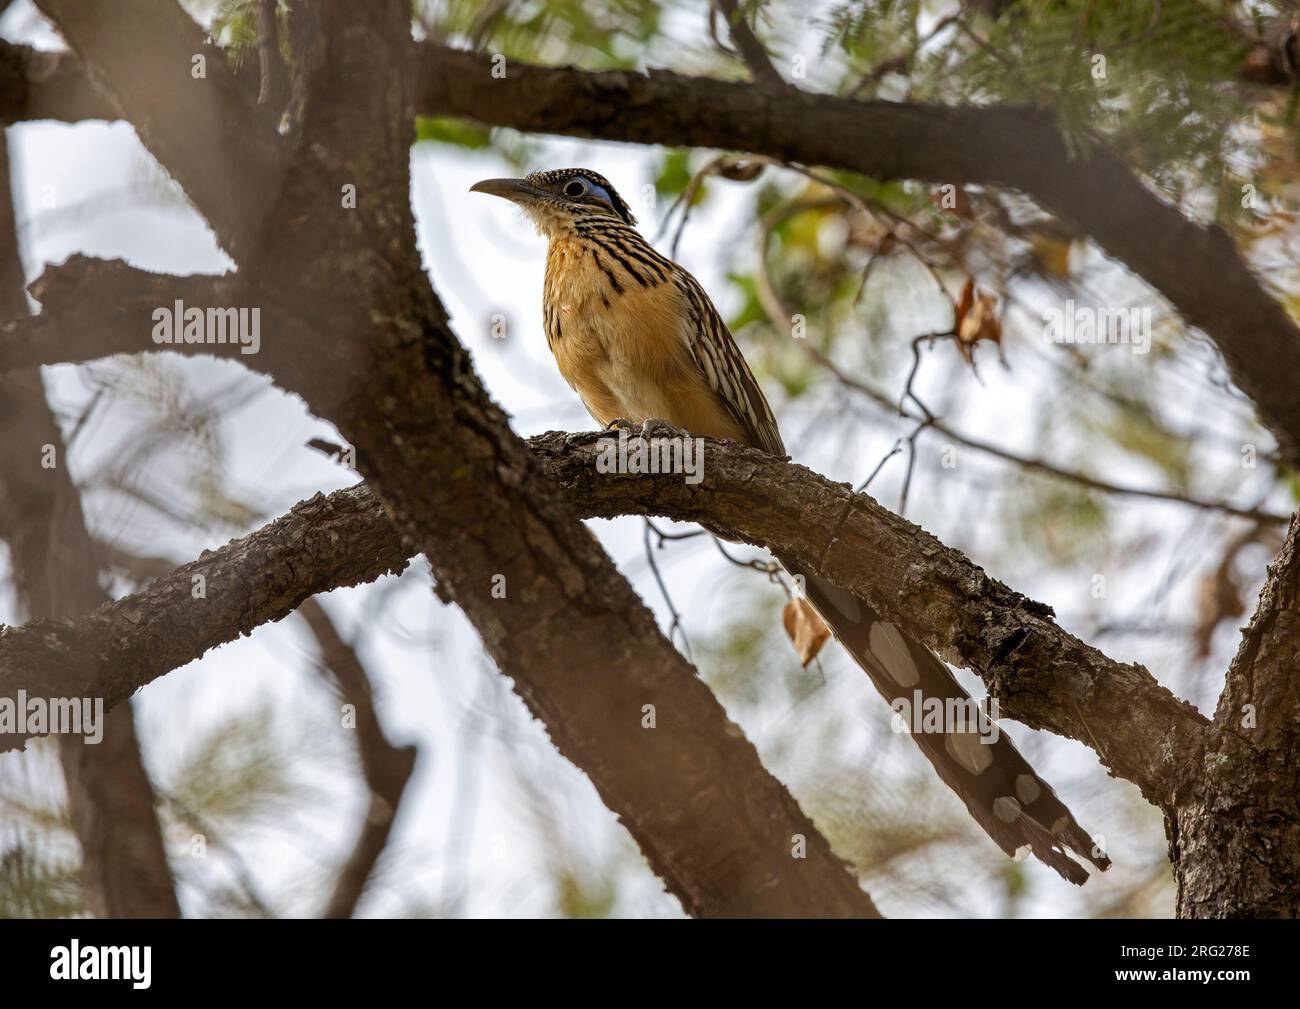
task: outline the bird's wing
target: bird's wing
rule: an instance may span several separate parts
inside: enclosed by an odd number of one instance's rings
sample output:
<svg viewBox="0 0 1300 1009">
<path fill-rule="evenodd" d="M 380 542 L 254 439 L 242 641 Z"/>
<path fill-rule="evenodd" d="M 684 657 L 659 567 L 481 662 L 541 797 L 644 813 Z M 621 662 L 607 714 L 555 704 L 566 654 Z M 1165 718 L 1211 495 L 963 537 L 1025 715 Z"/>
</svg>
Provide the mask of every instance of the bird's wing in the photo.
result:
<svg viewBox="0 0 1300 1009">
<path fill-rule="evenodd" d="M 721 316 L 699 283 L 684 269 L 677 267 L 673 278 L 686 304 L 680 336 L 688 346 L 696 364 L 728 411 L 746 434 L 751 445 L 778 456 L 786 454 L 775 418 L 767 401 Z"/>
</svg>

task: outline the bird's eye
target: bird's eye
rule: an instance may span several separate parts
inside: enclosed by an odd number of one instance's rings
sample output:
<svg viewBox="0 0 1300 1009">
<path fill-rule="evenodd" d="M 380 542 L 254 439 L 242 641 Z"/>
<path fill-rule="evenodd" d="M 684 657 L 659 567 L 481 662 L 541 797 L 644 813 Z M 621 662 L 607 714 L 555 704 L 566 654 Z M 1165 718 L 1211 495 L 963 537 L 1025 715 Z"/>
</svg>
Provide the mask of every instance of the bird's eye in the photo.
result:
<svg viewBox="0 0 1300 1009">
<path fill-rule="evenodd" d="M 568 182 L 564 187 L 563 191 L 565 195 L 571 198 L 577 198 L 586 194 L 587 190 L 586 184 L 577 178 Z"/>
</svg>

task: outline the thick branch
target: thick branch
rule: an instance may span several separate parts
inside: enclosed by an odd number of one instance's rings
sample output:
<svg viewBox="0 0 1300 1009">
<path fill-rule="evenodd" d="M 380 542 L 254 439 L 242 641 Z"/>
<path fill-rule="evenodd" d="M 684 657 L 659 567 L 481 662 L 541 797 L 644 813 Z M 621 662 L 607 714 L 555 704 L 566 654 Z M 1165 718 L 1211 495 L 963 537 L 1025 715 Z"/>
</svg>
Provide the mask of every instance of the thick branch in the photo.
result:
<svg viewBox="0 0 1300 1009">
<path fill-rule="evenodd" d="M 161 343 L 154 342 L 155 310 L 162 308 L 174 313 L 178 300 L 186 309 L 257 307 L 258 297 L 238 275 L 201 275 L 179 276 L 147 272 L 120 261 L 74 255 L 62 264 L 49 266 L 29 287 L 30 294 L 43 305 L 41 314 L 0 321 L 0 373 L 59 363 L 79 363 L 123 353 L 170 351 L 240 358 L 253 367 L 256 355 L 245 354 L 231 326 L 229 343 Z M 172 334 L 178 341 L 183 338 L 179 318 Z"/>
<path fill-rule="evenodd" d="M 1191 325 L 1199 326 L 1216 341 L 1237 385 L 1253 399 L 1289 463 L 1300 466 L 1300 385 L 1283 377 L 1300 373 L 1300 332 L 1249 271 L 1226 231 L 1194 223 L 1146 188 L 1119 158 L 1102 147 L 1072 154 L 1049 111 L 1025 108 L 961 107 L 853 100 L 786 89 L 768 94 L 750 86 L 665 72 L 588 71 L 511 63 L 505 78 L 493 78 L 488 57 L 426 43 L 417 48 L 419 79 L 418 108 L 421 113 L 459 116 L 517 129 L 675 146 L 689 145 L 751 151 L 786 160 L 844 168 L 874 177 L 1005 186 L 1020 190 L 1085 232 L 1167 298 Z"/>
<path fill-rule="evenodd" d="M 133 125 L 142 140 L 212 226 L 224 248 L 238 259 L 240 252 L 254 245 L 279 196 L 286 169 L 271 118 L 257 113 L 254 99 L 228 66 L 223 51 L 207 42 L 203 31 L 174 0 L 99 0 L 91 5 L 76 0 L 37 0 L 37 6 L 55 25 L 97 86 Z"/>
<path fill-rule="evenodd" d="M 1300 747 L 1300 681 L 1295 673 L 1300 659 L 1300 519 L 1297 515 L 1261 592 L 1260 601 L 1229 670 L 1203 758 L 1168 822 L 1177 884 L 1177 911 L 1181 917 L 1300 917 L 1300 791 L 1296 786 L 1297 751 Z"/>
<path fill-rule="evenodd" d="M 409 554 L 377 499 L 363 485 L 304 502 L 276 522 L 176 570 L 135 595 L 113 603 L 78 621 L 43 621 L 0 631 L 0 697 L 16 697 L 17 690 L 39 684 L 42 693 L 60 696 L 103 696 L 109 705 L 120 702 L 142 685 L 266 621 L 281 619 L 311 595 L 401 569 Z M 769 898 L 799 905 L 805 915 L 876 915 L 875 909 L 780 784 L 764 771 L 751 745 L 733 727 L 707 688 L 691 672 L 687 690 L 669 669 L 659 685 L 628 677 L 610 677 L 598 687 L 589 681 L 575 685 L 597 709 L 586 724 L 616 761 L 620 753 L 604 737 L 620 737 L 642 756 L 637 775 L 656 780 L 674 802 L 707 802 L 730 836 L 721 851 L 710 838 L 708 856 L 718 889 L 710 899 L 729 906 L 742 902 L 762 914 Z M 772 898 L 737 885 L 755 872 L 789 874 Z M 608 658 L 625 663 L 647 644 L 643 636 L 618 645 Z M 792 832 L 803 835 L 814 857 L 804 861 L 791 858 Z M 642 727 L 646 703 L 658 709 L 654 728 Z M 707 843 L 671 833 L 654 835 L 690 845 Z M 0 737 L 0 750 L 23 744 L 23 736 Z M 641 800 L 657 808 L 657 789 L 646 788 Z M 193 599 L 193 585 L 204 584 L 207 598 Z M 738 815 L 751 818 L 747 828 L 731 821 Z M 555 676 L 573 676 L 573 667 L 555 670 Z"/>
<path fill-rule="evenodd" d="M 675 474 L 623 477 L 604 475 L 595 469 L 601 434 L 547 435 L 529 442 L 570 497 L 588 515 L 654 514 L 698 523 L 725 538 L 769 547 L 867 600 L 886 618 L 902 625 L 949 660 L 977 672 L 998 699 L 1002 715 L 1079 740 L 1092 748 L 1112 773 L 1137 783 L 1152 802 L 1164 803 L 1187 771 L 1187 758 L 1198 747 L 1208 720 L 1157 683 L 1145 668 L 1114 661 L 1057 626 L 1048 607 L 1028 599 L 991 578 L 968 558 L 851 488 L 759 452 L 706 439 L 705 481 L 694 487 Z"/>
<path fill-rule="evenodd" d="M 115 120 L 120 117 L 117 108 L 93 86 L 79 63 L 71 53 L 42 51 L 0 40 L 0 123 L 7 125 L 25 121 L 48 120 L 71 122 L 93 119 Z"/>
<path fill-rule="evenodd" d="M 209 649 L 290 614 L 310 596 L 342 586 L 369 582 L 383 574 L 403 570 L 408 554 L 384 514 L 382 506 L 363 486 L 305 500 L 274 523 L 176 570 L 139 593 L 107 604 L 82 619 L 37 620 L 20 628 L 0 628 L 0 697 L 16 698 L 19 688 L 57 697 L 102 697 L 109 708 L 156 678 L 203 655 Z M 27 735 L 0 735 L 0 751 L 22 746 Z"/>
<path fill-rule="evenodd" d="M 978 671 L 999 699 L 1003 715 L 1074 738 L 1093 748 L 1112 772 L 1138 784 L 1152 801 L 1164 803 L 1192 767 L 1208 721 L 1164 688 L 1142 667 L 1115 662 L 1058 627 L 1047 607 L 1029 600 L 988 576 L 970 560 L 872 501 L 797 465 L 725 442 L 706 440 L 705 481 L 692 487 L 678 475 L 604 475 L 594 465 L 602 435 L 553 433 L 529 440 L 534 452 L 577 509 L 590 518 L 643 513 L 699 523 L 724 537 L 773 548 L 871 601 L 886 619 L 897 621 L 954 662 Z M 411 550 L 401 547 L 384 513 L 365 487 L 357 487 L 300 505 L 278 523 L 254 535 L 267 543 L 303 538 L 302 524 L 321 509 L 349 535 L 357 535 L 372 576 L 400 565 Z M 195 608 L 185 596 L 154 586 L 124 612 L 155 611 L 158 619 L 147 629 L 122 623 L 125 618 L 103 610 L 96 614 L 98 633 L 123 644 L 122 662 L 147 651 L 134 641 L 136 634 L 164 636 L 179 645 L 168 654 L 179 665 L 220 641 L 220 620 L 195 624 Z M 309 591 L 289 587 L 293 550 L 276 550 L 282 570 L 267 569 L 264 577 L 281 588 L 260 612 L 262 619 L 277 619 L 287 611 L 285 599 L 327 590 L 337 570 L 340 585 L 361 579 L 359 564 L 336 553 L 297 568 Z M 11 663 L 43 654 L 38 625 L 0 634 L 0 696 L 35 681 L 32 668 L 18 676 L 7 673 Z M 179 571 L 191 573 L 226 564 L 225 554 L 246 555 L 245 540 L 237 542 Z M 153 664 L 126 671 L 126 692 L 166 671 Z M 258 611 L 240 617 L 244 629 L 256 624 Z M 94 627 L 73 636 L 80 641 L 94 640 Z M 179 609 L 171 619 L 163 612 L 168 602 Z M 84 689 L 101 692 L 94 676 Z M 123 685 L 103 687 L 122 697 Z"/>
</svg>

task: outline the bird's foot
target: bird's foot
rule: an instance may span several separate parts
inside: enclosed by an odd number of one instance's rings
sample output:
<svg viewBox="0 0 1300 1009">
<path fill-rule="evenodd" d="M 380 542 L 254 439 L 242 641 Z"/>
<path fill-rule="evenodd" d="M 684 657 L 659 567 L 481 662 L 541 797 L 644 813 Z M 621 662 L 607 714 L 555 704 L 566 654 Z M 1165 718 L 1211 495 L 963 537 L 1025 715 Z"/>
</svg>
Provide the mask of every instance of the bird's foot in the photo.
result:
<svg viewBox="0 0 1300 1009">
<path fill-rule="evenodd" d="M 604 428 L 606 431 L 613 430 L 626 430 L 631 431 L 639 428 L 639 425 L 625 418 L 617 417 L 610 421 Z"/>
<path fill-rule="evenodd" d="M 656 435 L 665 436 L 670 436 L 674 431 L 673 427 L 667 421 L 657 418 L 647 418 L 641 426 L 641 438 L 648 441 L 653 440 Z"/>
</svg>

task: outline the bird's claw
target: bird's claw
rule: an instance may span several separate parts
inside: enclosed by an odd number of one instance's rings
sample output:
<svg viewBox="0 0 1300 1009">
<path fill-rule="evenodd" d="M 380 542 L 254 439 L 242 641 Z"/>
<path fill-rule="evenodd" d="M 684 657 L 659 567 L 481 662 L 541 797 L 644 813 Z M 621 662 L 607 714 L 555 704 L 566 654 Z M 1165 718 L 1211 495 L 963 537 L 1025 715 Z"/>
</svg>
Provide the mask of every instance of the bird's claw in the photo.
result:
<svg viewBox="0 0 1300 1009">
<path fill-rule="evenodd" d="M 613 430 L 626 431 L 630 433 L 635 433 L 642 439 L 652 439 L 657 432 L 669 432 L 673 430 L 668 422 L 658 418 L 648 418 L 641 423 L 637 423 L 621 417 L 617 417 L 604 426 L 606 431 Z"/>
<path fill-rule="evenodd" d="M 641 438 L 645 440 L 653 440 L 657 432 L 664 434 L 669 433 L 672 429 L 668 422 L 658 418 L 647 418 L 641 427 Z"/>
</svg>

